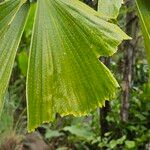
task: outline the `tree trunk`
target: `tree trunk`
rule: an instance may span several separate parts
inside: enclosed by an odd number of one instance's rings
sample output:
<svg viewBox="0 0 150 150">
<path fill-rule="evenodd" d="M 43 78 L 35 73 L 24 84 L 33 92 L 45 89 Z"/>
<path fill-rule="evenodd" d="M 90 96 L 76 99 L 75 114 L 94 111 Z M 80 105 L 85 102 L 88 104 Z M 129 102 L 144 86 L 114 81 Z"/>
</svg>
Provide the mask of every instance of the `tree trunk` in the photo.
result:
<svg viewBox="0 0 150 150">
<path fill-rule="evenodd" d="M 103 138 L 106 132 L 107 133 L 109 130 L 109 125 L 106 119 L 107 116 L 109 111 L 110 111 L 110 105 L 109 101 L 106 101 L 105 104 L 105 106 L 101 108 L 100 109 L 100 128 L 101 126 L 100 131 L 101 131 L 100 134 L 101 138 Z"/>
<path fill-rule="evenodd" d="M 123 76 L 123 91 L 122 96 L 121 113 L 121 119 L 123 122 L 127 122 L 128 121 L 129 113 L 129 109 L 130 103 L 129 105 L 130 93 L 132 81 L 133 69 L 133 63 L 135 59 L 135 52 L 137 39 L 138 27 L 138 21 L 137 17 L 135 13 L 135 11 L 128 11 L 126 15 L 126 33 L 134 39 L 125 42 L 124 45 L 124 59 Z M 125 4 L 128 10 L 134 7 L 135 5 L 134 1 L 132 0 L 126 0 L 126 2 Z"/>
<path fill-rule="evenodd" d="M 106 132 L 107 133 L 109 130 L 109 125 L 107 120 L 106 119 L 107 116 L 110 111 L 110 105 L 109 101 L 106 100 L 105 103 L 105 107 L 104 105 L 101 109 L 100 107 L 100 134 L 101 138 L 103 138 Z M 103 57 L 99 59 L 108 67 L 110 66 L 110 58 L 107 58 Z"/>
</svg>

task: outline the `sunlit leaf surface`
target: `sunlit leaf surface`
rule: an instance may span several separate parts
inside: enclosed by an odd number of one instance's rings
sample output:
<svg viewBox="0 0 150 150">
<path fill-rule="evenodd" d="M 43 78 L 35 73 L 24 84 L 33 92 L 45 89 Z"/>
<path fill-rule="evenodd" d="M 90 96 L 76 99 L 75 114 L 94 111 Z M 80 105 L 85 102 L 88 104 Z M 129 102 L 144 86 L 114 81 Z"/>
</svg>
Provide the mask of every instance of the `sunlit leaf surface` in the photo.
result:
<svg viewBox="0 0 150 150">
<path fill-rule="evenodd" d="M 75 115 L 83 115 L 95 108 L 103 105 L 105 100 L 114 98 L 116 89 L 118 84 L 108 69 L 98 60 L 98 56 L 103 55 L 112 55 L 116 50 L 119 43 L 124 39 L 130 38 L 115 25 L 102 20 L 98 13 L 94 11 L 80 2 L 75 0 L 38 0 L 33 31 L 30 53 L 28 74 L 27 81 L 28 126 L 28 129 L 31 131 L 42 123 L 53 120 L 56 112 L 60 113 L 62 115 L 72 114 Z M 93 13 L 88 13 L 87 9 L 91 11 Z"/>
<path fill-rule="evenodd" d="M 119 13 L 119 10 L 121 6 L 122 0 L 98 0 L 98 10 L 101 15 L 106 18 L 111 19 L 116 19 Z"/>
</svg>

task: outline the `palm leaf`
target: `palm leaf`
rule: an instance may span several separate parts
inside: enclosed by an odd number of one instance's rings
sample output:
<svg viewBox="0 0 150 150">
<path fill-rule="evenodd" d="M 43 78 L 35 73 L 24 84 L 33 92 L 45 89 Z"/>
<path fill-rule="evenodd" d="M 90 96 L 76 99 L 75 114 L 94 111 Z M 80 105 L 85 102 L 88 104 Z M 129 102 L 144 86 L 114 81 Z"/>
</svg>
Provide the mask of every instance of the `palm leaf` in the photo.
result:
<svg viewBox="0 0 150 150">
<path fill-rule="evenodd" d="M 52 121 L 55 117 L 56 111 L 62 115 L 72 114 L 75 115 L 84 115 L 97 107 L 101 107 L 104 103 L 104 99 L 113 99 L 115 95 L 117 87 L 120 87 L 111 73 L 98 59 L 101 55 L 109 56 L 116 52 L 118 45 L 125 39 L 129 39 L 129 37 L 116 25 L 109 23 L 102 19 L 104 17 L 78 0 L 38 0 L 37 3 L 33 26 L 32 37 L 30 49 L 28 73 L 27 74 L 27 98 L 28 120 L 28 129 L 29 131 L 33 130 L 42 123 Z M 5 32 L 1 32 L 0 51 L 0 88 L 2 89 L 0 92 L 1 99 L 4 94 L 8 84 L 16 53 L 20 40 L 29 12 L 29 2 L 23 5 L 24 0 L 20 0 L 10 3 L 14 0 L 0 4 L 0 12 L 6 3 L 8 3 L 8 9 L 10 5 L 16 3 L 13 9 L 14 14 L 13 14 L 4 21 L 4 19 L 0 19 L 0 25 L 5 26 Z M 7 10 L 6 16 L 12 11 Z M 1 18 L 6 18 L 3 14 Z"/>
<path fill-rule="evenodd" d="M 30 57 L 27 84 L 28 115 L 28 129 L 31 130 L 40 125 L 41 123 L 54 120 L 56 111 L 62 115 L 72 114 L 75 115 L 85 115 L 93 109 L 97 107 L 101 107 L 104 103 L 104 99 L 110 99 L 114 98 L 116 89 L 119 85 L 110 72 L 102 63 L 98 61 L 98 56 L 103 55 L 112 55 L 116 50 L 118 45 L 123 39 L 127 39 L 129 37 L 124 33 L 115 25 L 102 20 L 96 12 L 90 14 L 86 12 L 87 6 L 75 0 L 70 1 L 68 0 L 39 0 L 37 3 L 37 7 L 30 52 Z"/>
</svg>

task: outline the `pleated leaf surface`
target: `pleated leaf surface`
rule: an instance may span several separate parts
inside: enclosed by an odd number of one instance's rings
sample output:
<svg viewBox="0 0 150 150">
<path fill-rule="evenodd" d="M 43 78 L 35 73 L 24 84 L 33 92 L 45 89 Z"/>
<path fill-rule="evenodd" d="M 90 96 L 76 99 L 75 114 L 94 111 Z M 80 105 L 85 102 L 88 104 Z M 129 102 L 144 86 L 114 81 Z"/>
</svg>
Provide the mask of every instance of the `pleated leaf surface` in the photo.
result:
<svg viewBox="0 0 150 150">
<path fill-rule="evenodd" d="M 42 123 L 52 121 L 55 117 L 56 111 L 62 115 L 72 114 L 80 116 L 86 114 L 97 107 L 101 107 L 104 103 L 104 101 L 114 98 L 118 84 L 117 82 L 111 73 L 97 58 L 102 55 L 109 56 L 116 52 L 118 45 L 125 39 L 129 39 L 129 37 L 117 26 L 103 20 L 101 15 L 84 4 L 77 0 L 38 0 L 37 4 L 35 17 L 29 58 L 29 65 L 27 77 L 27 92 L 28 126 L 28 130 L 31 131 L 37 127 Z"/>
<path fill-rule="evenodd" d="M 14 17 L 11 23 L 7 28 L 6 32 L 4 32 L 0 39 L 0 111 L 2 110 L 3 102 L 3 97 L 5 93 L 6 89 L 8 85 L 12 70 L 18 46 L 19 46 L 20 41 L 23 31 L 27 17 L 29 8 L 29 5 L 27 4 L 23 4 Z M 1 9 L 3 5 L 4 4 L 0 5 L 0 12 L 1 10 Z M 0 26 L 2 22 L 3 24 L 3 20 L 0 20 Z M 7 17 L 6 22 L 8 22 L 7 19 L 10 20 Z M 16 7 L 18 7 L 17 4 Z M 5 7 L 5 2 L 4 5 Z M 9 0 L 8 2 L 10 2 Z M 11 5 L 10 3 L 9 5 Z M 1 17 L 0 19 L 2 19 Z M 14 8 L 15 10 L 15 7 Z M 6 14 L 7 16 L 7 13 Z M 2 18 L 2 15 L 1 16 Z"/>
</svg>

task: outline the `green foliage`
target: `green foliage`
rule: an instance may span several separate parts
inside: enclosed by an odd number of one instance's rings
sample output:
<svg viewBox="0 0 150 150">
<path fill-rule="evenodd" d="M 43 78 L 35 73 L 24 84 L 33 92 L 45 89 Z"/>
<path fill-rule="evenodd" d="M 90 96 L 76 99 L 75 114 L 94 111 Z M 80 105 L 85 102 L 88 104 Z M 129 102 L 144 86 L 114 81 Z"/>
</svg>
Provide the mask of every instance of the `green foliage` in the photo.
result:
<svg viewBox="0 0 150 150">
<path fill-rule="evenodd" d="M 16 115 L 19 115 L 15 118 L 17 109 L 19 108 L 19 109 L 24 111 L 25 108 L 24 107 L 23 109 L 21 104 L 23 99 L 23 95 L 22 91 L 25 89 L 23 85 L 24 83 L 24 79 L 20 78 L 17 79 L 17 80 L 13 82 L 14 83 L 10 85 L 5 95 L 4 109 L 3 109 L 0 121 L 0 144 L 2 140 L 4 135 L 7 134 L 5 135 L 16 132 L 20 132 L 20 130 L 23 130 L 23 123 L 22 121 L 20 125 L 20 121 L 23 120 L 22 116 L 19 114 Z M 16 65 L 15 70 L 17 66 L 18 65 Z"/>
<path fill-rule="evenodd" d="M 94 139 L 95 138 L 95 134 L 90 131 L 89 129 L 81 127 L 82 126 L 76 126 L 72 125 L 74 126 L 67 126 L 64 128 L 63 129 L 64 131 L 68 131 L 72 134 L 78 137 L 83 139 L 84 140 L 89 141 Z"/>
<path fill-rule="evenodd" d="M 0 26 L 3 26 L 0 30 L 0 63 L 0 88 L 2 89 L 0 92 L 0 105 L 2 108 L 2 100 L 9 81 L 15 57 L 26 22 L 29 13 L 30 11 L 29 19 L 33 16 L 34 20 L 33 24 L 29 22 L 29 27 L 33 26 L 31 44 L 30 48 L 29 63 L 27 75 L 27 99 L 28 121 L 28 128 L 30 131 L 38 127 L 41 123 L 53 120 L 56 112 L 60 113 L 62 115 L 72 114 L 75 115 L 84 115 L 95 108 L 103 105 L 105 100 L 114 98 L 118 84 L 114 77 L 106 67 L 102 63 L 98 61 L 98 57 L 103 55 L 108 56 L 112 55 L 117 50 L 117 46 L 125 39 L 129 39 L 129 37 L 117 26 L 102 19 L 103 17 L 98 13 L 79 1 L 73 0 L 72 1 L 66 0 L 39 0 L 36 4 L 36 11 L 32 10 L 32 4 L 29 4 L 29 1 L 21 0 L 13 1 L 7 1 L 0 4 L 0 11 L 2 12 L 0 18 Z M 20 55 L 19 60 L 20 68 L 23 74 L 26 75 L 26 70 L 22 69 L 26 62 Z"/>
<path fill-rule="evenodd" d="M 28 61 L 28 56 L 26 52 L 25 51 L 21 51 L 23 52 L 20 52 L 17 58 L 18 58 L 18 64 L 22 74 L 25 76 L 27 75 L 27 71 Z"/>
<path fill-rule="evenodd" d="M 48 141 L 49 140 L 53 138 L 59 137 L 65 135 L 57 130 L 53 130 L 47 129 L 46 132 L 45 137 Z"/>
<path fill-rule="evenodd" d="M 126 142 L 125 140 L 125 145 L 126 149 L 134 149 L 135 147 L 135 141 L 131 141 L 127 140 Z"/>
</svg>

